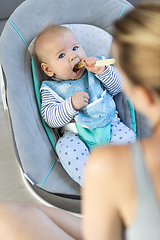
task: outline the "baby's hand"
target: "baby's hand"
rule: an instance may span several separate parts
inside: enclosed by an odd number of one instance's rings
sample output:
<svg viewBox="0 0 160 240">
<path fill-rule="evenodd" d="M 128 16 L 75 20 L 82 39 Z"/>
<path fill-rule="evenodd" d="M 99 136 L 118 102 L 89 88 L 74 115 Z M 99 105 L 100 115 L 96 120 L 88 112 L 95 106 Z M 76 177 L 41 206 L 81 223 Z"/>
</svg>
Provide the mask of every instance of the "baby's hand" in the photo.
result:
<svg viewBox="0 0 160 240">
<path fill-rule="evenodd" d="M 73 108 L 75 109 L 73 110 L 77 110 L 76 111 L 84 107 L 85 106 L 87 106 L 89 101 L 89 96 L 87 92 L 86 92 L 80 91 L 82 92 L 77 92 L 73 95 L 71 99 Z"/>
<path fill-rule="evenodd" d="M 81 61 L 83 65 L 84 65 L 87 70 L 96 74 L 100 74 L 104 72 L 106 70 L 106 66 L 95 66 L 96 61 L 99 60 L 98 58 L 94 57 L 88 57 L 90 58 L 86 58 Z"/>
</svg>

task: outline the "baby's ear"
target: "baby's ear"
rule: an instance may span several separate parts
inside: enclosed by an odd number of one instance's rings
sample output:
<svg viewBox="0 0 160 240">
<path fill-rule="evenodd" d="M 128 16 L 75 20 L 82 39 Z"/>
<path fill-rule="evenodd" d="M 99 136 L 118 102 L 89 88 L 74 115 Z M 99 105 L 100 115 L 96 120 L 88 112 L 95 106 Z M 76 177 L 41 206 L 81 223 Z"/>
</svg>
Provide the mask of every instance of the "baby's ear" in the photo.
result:
<svg viewBox="0 0 160 240">
<path fill-rule="evenodd" d="M 54 72 L 52 71 L 47 63 L 41 63 L 41 67 L 45 74 L 49 76 L 49 77 L 53 77 L 54 76 Z"/>
</svg>

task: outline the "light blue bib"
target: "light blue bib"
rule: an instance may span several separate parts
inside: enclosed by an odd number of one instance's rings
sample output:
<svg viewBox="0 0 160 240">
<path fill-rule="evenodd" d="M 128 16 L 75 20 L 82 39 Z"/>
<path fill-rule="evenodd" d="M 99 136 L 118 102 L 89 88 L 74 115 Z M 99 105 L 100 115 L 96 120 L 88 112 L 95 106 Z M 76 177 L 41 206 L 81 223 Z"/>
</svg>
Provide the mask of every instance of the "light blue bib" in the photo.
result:
<svg viewBox="0 0 160 240">
<path fill-rule="evenodd" d="M 52 89 L 53 90 L 52 92 L 55 98 L 60 102 L 71 96 L 75 93 L 78 92 L 83 91 L 88 93 L 90 98 L 88 106 L 81 109 L 75 117 L 75 119 L 76 123 L 82 127 L 93 129 L 101 127 L 103 127 L 109 124 L 115 116 L 116 112 L 116 108 L 115 103 L 109 93 L 105 90 L 104 89 L 100 81 L 96 78 L 94 74 L 86 70 L 81 78 L 77 80 L 59 81 L 51 80 L 43 81 L 41 88 L 44 88 L 48 87 Z"/>
<path fill-rule="evenodd" d="M 76 122 L 76 127 L 80 138 L 85 142 L 89 149 L 91 149 L 98 145 L 103 145 L 109 142 L 111 137 L 111 124 L 110 124 L 116 113 L 116 108 L 115 103 L 111 96 L 104 88 L 101 82 L 96 78 L 94 74 L 86 70 L 81 78 L 77 80 L 57 81 L 55 79 L 44 81 L 42 83 L 41 88 L 48 88 L 52 89 L 52 92 L 57 101 L 61 102 L 73 95 L 77 92 L 83 91 L 88 93 L 90 98 L 88 106 L 83 108 L 79 110 L 77 115 L 74 118 Z"/>
</svg>

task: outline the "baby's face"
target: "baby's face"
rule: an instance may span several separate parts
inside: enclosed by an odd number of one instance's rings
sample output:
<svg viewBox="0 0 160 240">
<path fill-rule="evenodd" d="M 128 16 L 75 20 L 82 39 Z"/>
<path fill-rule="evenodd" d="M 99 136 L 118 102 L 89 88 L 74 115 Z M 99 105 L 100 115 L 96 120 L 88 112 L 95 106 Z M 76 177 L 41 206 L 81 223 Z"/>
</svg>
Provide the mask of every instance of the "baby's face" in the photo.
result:
<svg viewBox="0 0 160 240">
<path fill-rule="evenodd" d="M 75 37 L 71 31 L 66 30 L 61 32 L 57 35 L 52 37 L 50 35 L 50 37 L 45 45 L 45 60 L 48 66 L 52 73 L 50 75 L 46 73 L 47 75 L 51 76 L 51 75 L 61 80 L 68 80 L 72 79 L 75 80 L 80 78 L 83 74 L 85 69 L 84 67 L 80 69 L 75 69 L 75 65 L 77 65 L 82 59 L 86 58 L 86 54 L 81 46 L 77 41 Z M 42 64 L 41 65 L 43 70 L 44 70 Z"/>
</svg>

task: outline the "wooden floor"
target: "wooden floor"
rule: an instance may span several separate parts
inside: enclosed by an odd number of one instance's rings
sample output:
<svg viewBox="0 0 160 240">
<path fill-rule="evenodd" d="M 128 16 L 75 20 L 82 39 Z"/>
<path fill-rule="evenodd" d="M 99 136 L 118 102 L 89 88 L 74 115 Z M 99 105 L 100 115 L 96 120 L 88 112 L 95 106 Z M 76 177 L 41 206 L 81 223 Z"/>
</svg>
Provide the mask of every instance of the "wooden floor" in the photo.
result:
<svg viewBox="0 0 160 240">
<path fill-rule="evenodd" d="M 19 165 L 15 155 L 12 139 L 11 131 L 9 122 L 8 113 L 3 110 L 3 106 L 1 96 L 1 92 L 0 94 L 0 202 L 5 201 L 16 201 L 29 203 L 34 204 L 46 204 L 44 205 L 55 207 L 42 199 L 40 201 L 32 194 L 30 192 L 26 186 L 21 176 L 21 173 Z M 72 214 L 80 217 L 82 215 L 77 213 L 72 213 Z"/>
<path fill-rule="evenodd" d="M 39 202 L 28 190 L 25 185 L 21 176 L 21 174 L 19 166 L 15 156 L 12 140 L 9 122 L 8 116 L 7 112 L 4 112 L 2 102 L 1 95 L 0 97 L 0 202 L 5 200 L 20 201 L 31 203 L 39 203 Z"/>
</svg>

